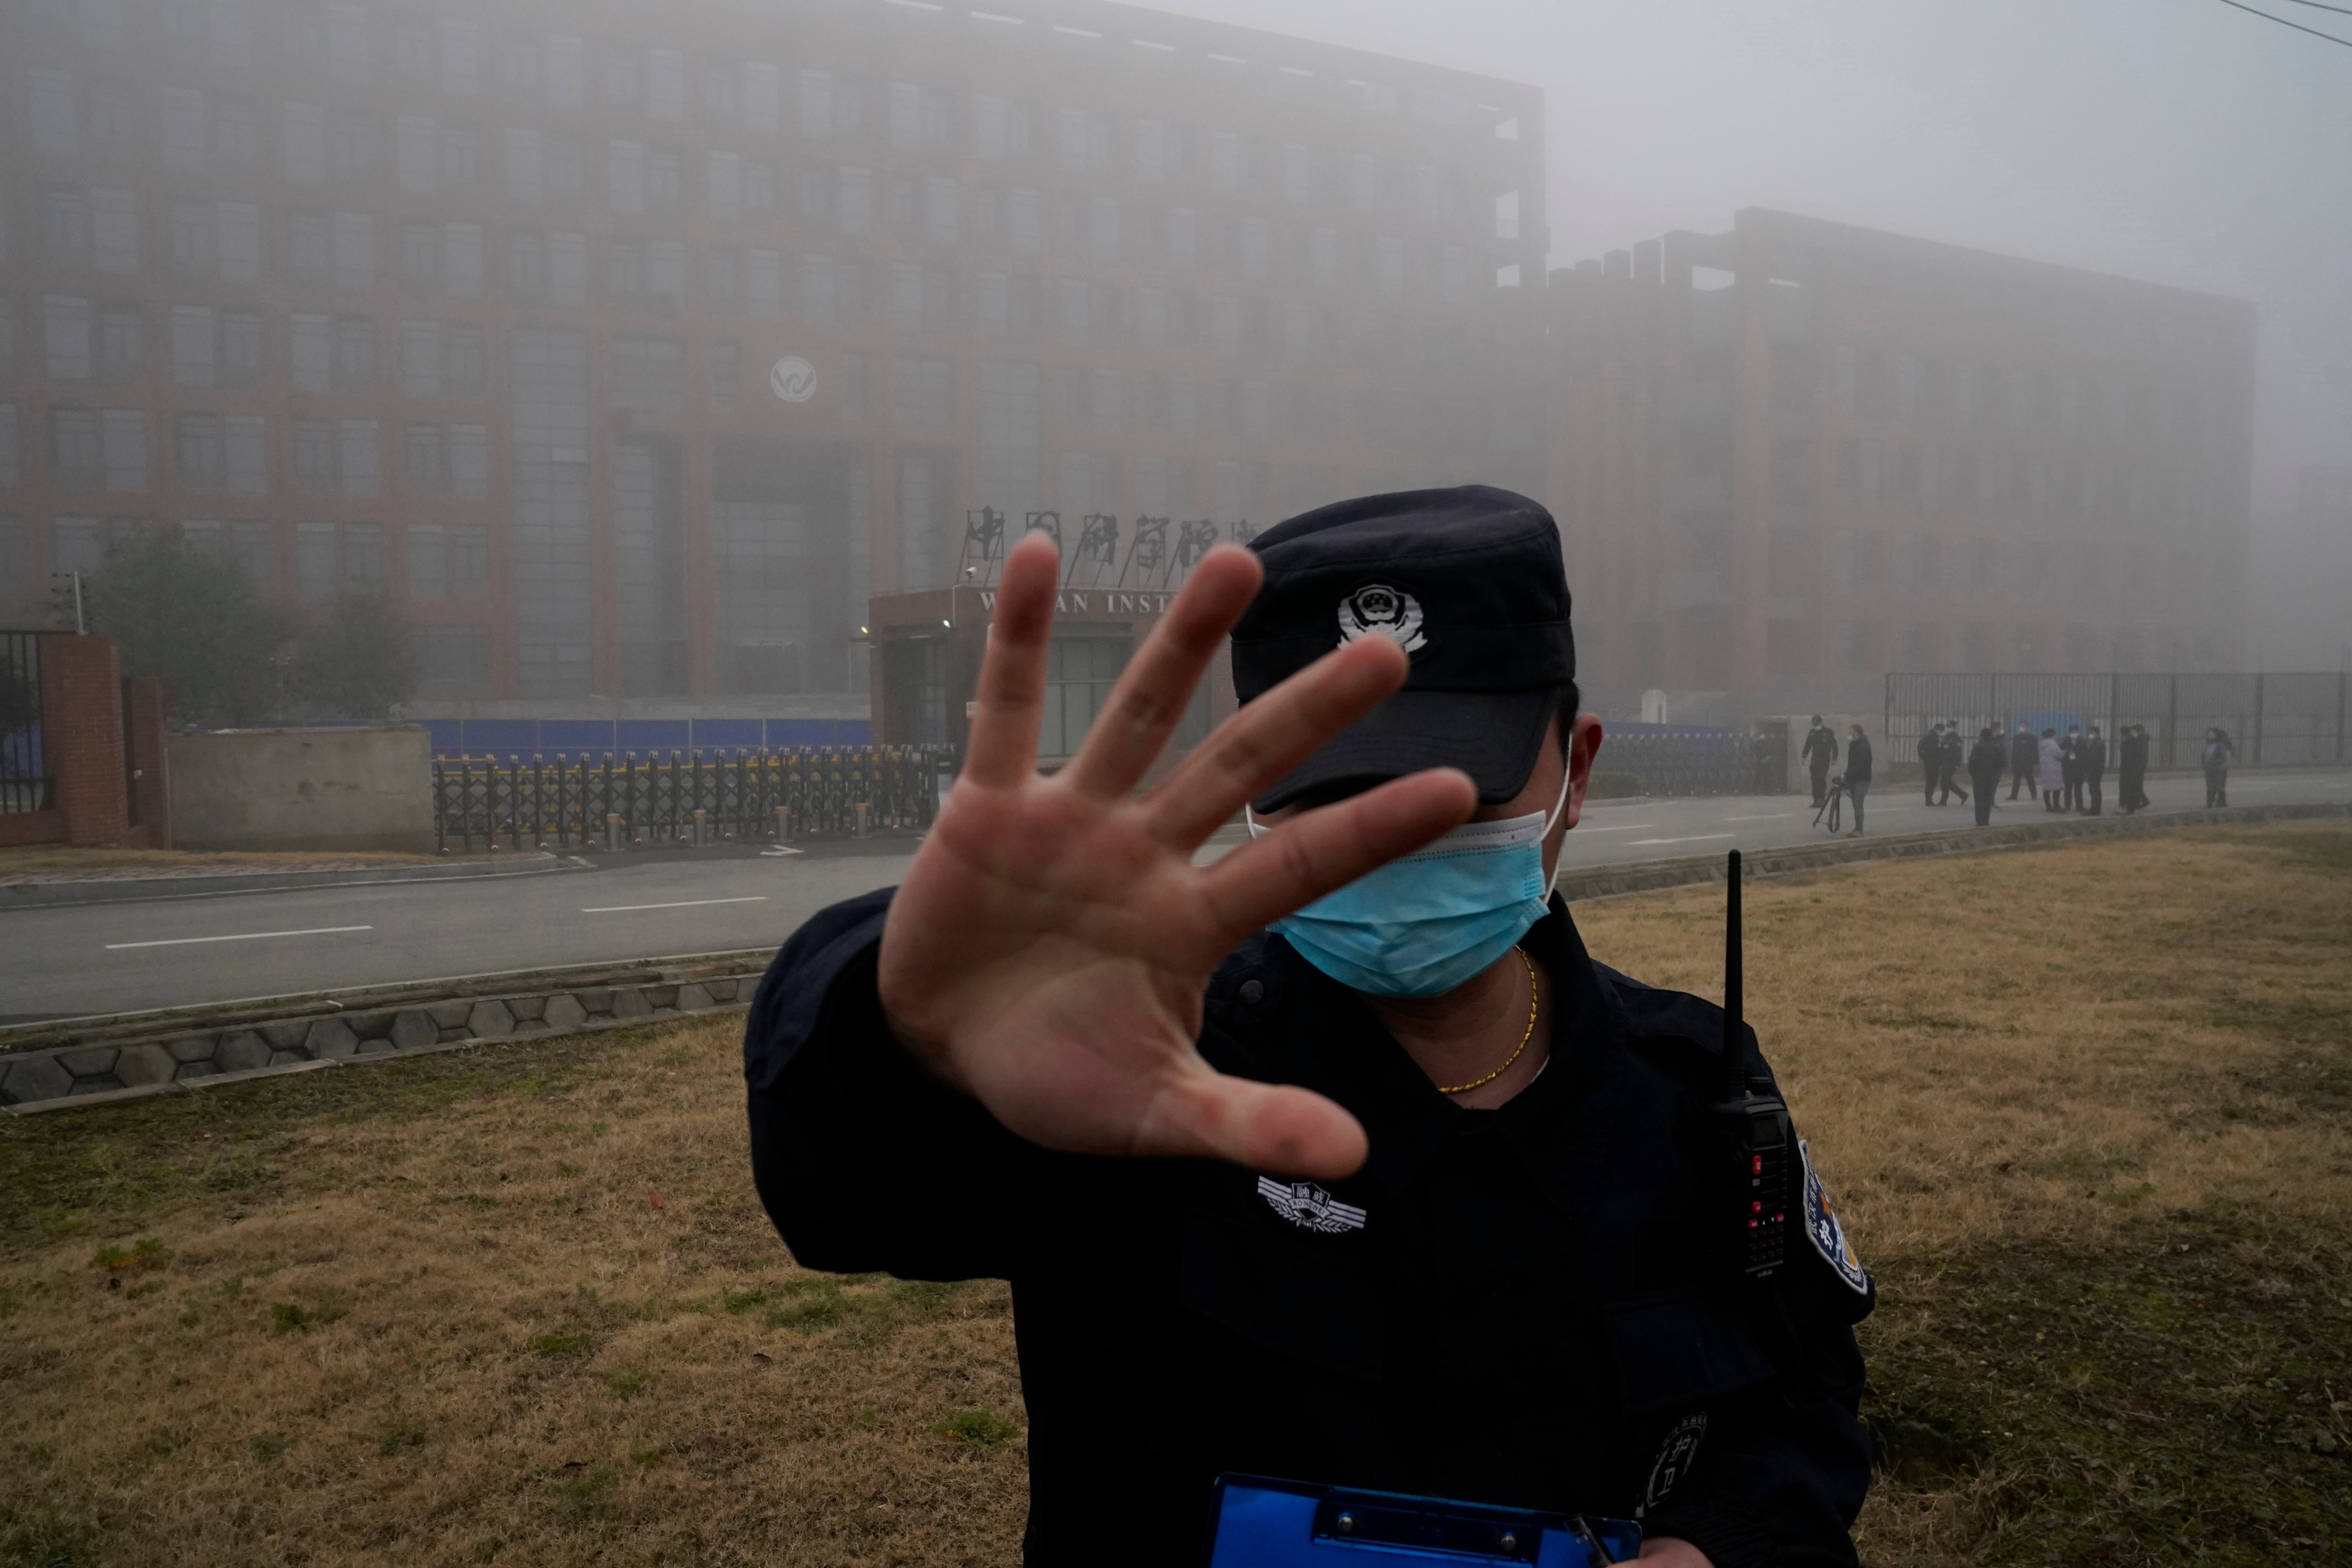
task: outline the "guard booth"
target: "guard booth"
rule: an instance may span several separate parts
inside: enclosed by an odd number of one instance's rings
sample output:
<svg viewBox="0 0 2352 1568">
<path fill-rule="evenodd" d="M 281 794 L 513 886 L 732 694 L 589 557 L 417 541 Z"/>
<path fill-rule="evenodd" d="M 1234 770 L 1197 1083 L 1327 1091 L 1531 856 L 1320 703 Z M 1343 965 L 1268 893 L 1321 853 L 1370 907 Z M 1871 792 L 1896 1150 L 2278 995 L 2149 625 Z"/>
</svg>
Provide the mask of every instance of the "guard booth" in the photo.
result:
<svg viewBox="0 0 2352 1568">
<path fill-rule="evenodd" d="M 1075 753 L 1137 647 L 1171 602 L 1191 569 L 1222 536 L 1245 542 L 1249 527 L 1139 517 L 1129 525 L 1108 514 L 1088 515 L 1066 542 L 1057 513 L 1027 513 L 1024 530 L 1053 534 L 1063 552 L 1063 583 L 1057 593 L 1039 742 L 1039 765 L 1050 772 Z M 873 650 L 873 729 L 877 744 L 950 744 L 961 759 L 1007 542 L 1003 515 L 984 507 L 970 516 L 955 586 L 879 596 L 871 601 L 866 633 Z M 1151 779 L 1157 778 L 1236 707 L 1228 647 L 1220 648 Z"/>
</svg>

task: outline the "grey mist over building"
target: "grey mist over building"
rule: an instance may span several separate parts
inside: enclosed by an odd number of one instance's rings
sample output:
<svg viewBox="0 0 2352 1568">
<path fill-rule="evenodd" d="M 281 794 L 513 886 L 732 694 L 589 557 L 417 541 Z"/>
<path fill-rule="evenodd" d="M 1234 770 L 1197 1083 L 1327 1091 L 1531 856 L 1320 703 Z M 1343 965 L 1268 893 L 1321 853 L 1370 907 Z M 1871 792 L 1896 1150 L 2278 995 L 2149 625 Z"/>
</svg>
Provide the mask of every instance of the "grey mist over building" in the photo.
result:
<svg viewBox="0 0 2352 1568">
<path fill-rule="evenodd" d="M 884 604 L 958 586 L 976 519 L 1057 527 L 1072 542 L 1107 517 L 1131 548 L 1148 519 L 1230 540 L 1349 493 L 1483 479 L 1542 496 L 1562 518 L 1595 689 L 1773 692 L 1865 683 L 1888 667 L 2062 668 L 2273 663 L 2279 638 L 2246 636 L 2273 583 L 2325 599 L 2334 555 L 2263 552 L 2263 540 L 2330 537 L 2294 478 L 2352 449 L 2352 204 L 2324 149 L 2352 134 L 2338 63 L 2216 3 L 2165 11 L 1991 0 L 1958 16 L 1864 5 L 1570 6 L 1511 0 L 1423 6 L 1193 0 L 1153 10 L 1088 0 L 822 0 L 530 10 L 395 0 L 24 0 L 0 25 L 0 610 L 37 619 L 52 574 L 94 569 L 112 542 L 164 526 L 310 614 L 351 584 L 380 585 L 411 626 L 431 706 L 586 716 L 627 704 L 856 721 L 875 713 Z M 1070 651 L 1071 712 L 1090 712 L 1124 645 Z M 954 711 L 946 687 L 904 710 Z"/>
</svg>

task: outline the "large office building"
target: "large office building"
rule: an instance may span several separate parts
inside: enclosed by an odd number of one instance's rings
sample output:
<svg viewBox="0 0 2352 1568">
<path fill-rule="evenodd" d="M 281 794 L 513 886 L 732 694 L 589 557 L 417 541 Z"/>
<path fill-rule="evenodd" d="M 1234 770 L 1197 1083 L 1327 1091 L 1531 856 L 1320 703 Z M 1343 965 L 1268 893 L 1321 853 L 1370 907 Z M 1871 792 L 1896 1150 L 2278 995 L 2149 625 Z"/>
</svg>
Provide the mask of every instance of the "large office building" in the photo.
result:
<svg viewBox="0 0 2352 1568">
<path fill-rule="evenodd" d="M 688 0 L 659 7 L 561 0 L 419 5 L 407 0 L 20 0 L 0 12 L 0 598 L 37 602 L 53 573 L 94 568 L 110 541 L 163 524 L 236 562 L 273 596 L 317 606 L 348 584 L 382 585 L 414 626 L 428 700 L 741 699 L 769 713 L 864 705 L 872 599 L 950 585 L 979 510 L 1078 534 L 1088 516 L 1237 530 L 1354 490 L 1479 478 L 1542 485 L 1543 103 L 1525 86 L 1090 0 Z"/>
<path fill-rule="evenodd" d="M 1763 210 L 1747 210 L 1725 234 L 1675 233 L 1552 275 L 1550 350 L 1557 376 L 1548 494 L 1567 542 L 1584 669 L 1601 692 L 1726 691 L 1765 705 L 1875 692 L 1882 672 L 2242 668 L 2254 373 L 2254 312 L 2248 303 Z"/>
</svg>

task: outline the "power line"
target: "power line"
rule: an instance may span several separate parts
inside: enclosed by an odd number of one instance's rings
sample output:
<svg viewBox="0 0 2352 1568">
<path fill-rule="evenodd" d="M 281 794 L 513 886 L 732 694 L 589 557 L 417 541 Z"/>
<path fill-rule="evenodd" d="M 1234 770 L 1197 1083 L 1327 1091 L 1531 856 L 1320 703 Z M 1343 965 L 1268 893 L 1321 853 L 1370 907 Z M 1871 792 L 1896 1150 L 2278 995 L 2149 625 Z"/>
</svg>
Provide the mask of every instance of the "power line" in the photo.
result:
<svg viewBox="0 0 2352 1568">
<path fill-rule="evenodd" d="M 2320 0 L 2289 0 L 2293 3 L 2345 16 L 2352 16 L 2352 10 L 2346 7 L 2325 4 Z"/>
<path fill-rule="evenodd" d="M 2238 0 L 2221 0 L 2222 4 L 2314 37 L 2352 47 L 2352 40 L 2320 31 L 2255 8 Z M 2294 3 L 2315 3 L 2315 0 L 2294 0 Z M 2319 6 L 2323 9 L 2336 10 L 2332 6 Z"/>
</svg>

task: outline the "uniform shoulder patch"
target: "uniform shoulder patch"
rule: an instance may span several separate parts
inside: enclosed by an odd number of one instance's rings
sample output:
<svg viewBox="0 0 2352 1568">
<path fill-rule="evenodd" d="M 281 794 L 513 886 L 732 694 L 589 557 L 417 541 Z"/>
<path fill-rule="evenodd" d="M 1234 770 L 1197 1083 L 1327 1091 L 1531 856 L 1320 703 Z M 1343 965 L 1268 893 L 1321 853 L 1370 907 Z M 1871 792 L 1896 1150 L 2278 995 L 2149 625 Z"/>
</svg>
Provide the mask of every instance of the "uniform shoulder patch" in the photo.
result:
<svg viewBox="0 0 2352 1568">
<path fill-rule="evenodd" d="M 1366 1209 L 1340 1202 L 1318 1184 L 1307 1182 L 1283 1183 L 1264 1175 L 1257 1177 L 1256 1190 L 1274 1213 L 1298 1228 L 1328 1237 L 1363 1229 L 1368 1215 Z"/>
<path fill-rule="evenodd" d="M 1814 1248 L 1845 1284 L 1858 1294 L 1868 1295 L 1872 1280 L 1857 1258 L 1811 1160 L 1808 1142 L 1801 1139 L 1799 1146 L 1803 1173 L 1803 1211 L 1806 1233 Z"/>
</svg>

